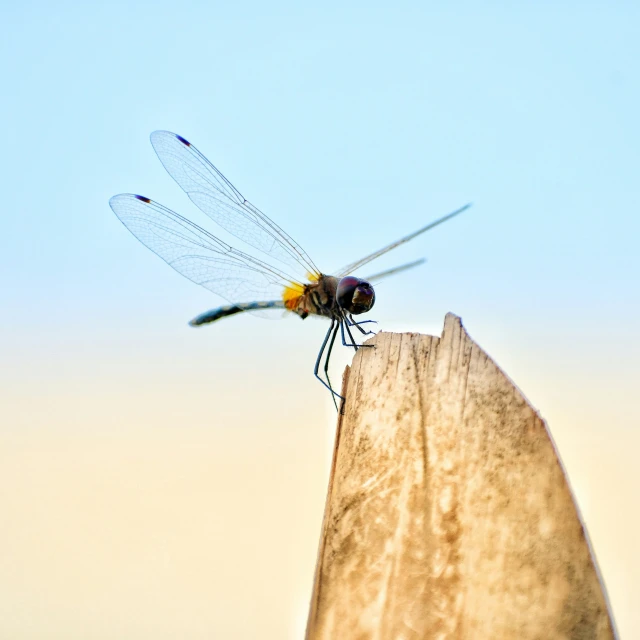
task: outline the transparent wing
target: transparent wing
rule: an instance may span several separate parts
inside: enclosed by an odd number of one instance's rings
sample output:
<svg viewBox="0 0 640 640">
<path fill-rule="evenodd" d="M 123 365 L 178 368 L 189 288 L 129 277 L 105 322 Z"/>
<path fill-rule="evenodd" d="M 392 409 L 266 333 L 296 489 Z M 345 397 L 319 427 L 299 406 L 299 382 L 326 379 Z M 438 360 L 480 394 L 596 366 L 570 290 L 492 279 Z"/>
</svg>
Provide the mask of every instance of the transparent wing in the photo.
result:
<svg viewBox="0 0 640 640">
<path fill-rule="evenodd" d="M 420 265 L 426 262 L 426 258 L 423 258 L 418 260 L 383 271 L 367 277 L 366 280 L 375 284 L 376 281 L 379 281 L 388 277 L 405 271 Z"/>
<path fill-rule="evenodd" d="M 293 239 L 268 217 L 248 201 L 201 152 L 182 137 L 167 131 L 155 131 L 150 135 L 151 142 L 160 160 L 170 175 L 187 194 L 194 204 L 228 232 L 260 251 L 288 266 L 301 265 L 306 273 L 319 274 L 318 269 L 308 255 Z"/>
<path fill-rule="evenodd" d="M 417 236 L 458 215 L 468 209 L 471 205 L 471 202 L 453 212 L 437 220 L 414 232 L 355 262 L 345 267 L 335 274 L 338 277 L 343 277 L 350 274 L 359 268 L 397 247 L 411 240 Z"/>
<path fill-rule="evenodd" d="M 147 198 L 132 194 L 119 194 L 110 199 L 109 204 L 119 219 L 138 239 L 179 273 L 196 283 L 223 297 L 229 302 L 280 299 L 284 286 L 303 285 L 279 269 L 233 248 L 182 216 Z"/>
</svg>

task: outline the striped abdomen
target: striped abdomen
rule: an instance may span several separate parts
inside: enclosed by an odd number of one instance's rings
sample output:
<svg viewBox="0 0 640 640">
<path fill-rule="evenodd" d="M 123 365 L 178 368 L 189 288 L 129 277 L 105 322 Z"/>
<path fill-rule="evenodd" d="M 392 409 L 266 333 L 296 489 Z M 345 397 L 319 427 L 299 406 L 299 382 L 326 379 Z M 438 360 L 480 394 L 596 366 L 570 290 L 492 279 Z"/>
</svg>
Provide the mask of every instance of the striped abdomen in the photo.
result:
<svg viewBox="0 0 640 640">
<path fill-rule="evenodd" d="M 198 326 L 216 321 L 222 318 L 247 311 L 278 308 L 285 309 L 284 301 L 267 301 L 265 302 L 259 302 L 241 303 L 225 306 L 210 310 L 199 315 L 188 323 L 192 326 Z"/>
</svg>

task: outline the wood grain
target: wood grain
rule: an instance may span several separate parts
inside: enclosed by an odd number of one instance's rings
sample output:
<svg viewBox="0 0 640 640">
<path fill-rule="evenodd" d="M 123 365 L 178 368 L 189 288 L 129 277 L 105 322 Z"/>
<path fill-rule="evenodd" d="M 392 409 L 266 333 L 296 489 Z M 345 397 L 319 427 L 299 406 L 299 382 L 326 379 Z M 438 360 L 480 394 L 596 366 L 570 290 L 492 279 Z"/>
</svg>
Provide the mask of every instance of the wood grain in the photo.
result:
<svg viewBox="0 0 640 640">
<path fill-rule="evenodd" d="M 581 521 L 547 427 L 514 384 L 468 336 L 458 317 L 448 314 L 441 339 L 425 335 L 381 333 L 371 340 L 377 349 L 360 349 L 344 378 L 345 408 L 339 422 L 307 630 L 308 640 L 471 639 L 607 639 L 615 637 L 603 589 Z"/>
</svg>

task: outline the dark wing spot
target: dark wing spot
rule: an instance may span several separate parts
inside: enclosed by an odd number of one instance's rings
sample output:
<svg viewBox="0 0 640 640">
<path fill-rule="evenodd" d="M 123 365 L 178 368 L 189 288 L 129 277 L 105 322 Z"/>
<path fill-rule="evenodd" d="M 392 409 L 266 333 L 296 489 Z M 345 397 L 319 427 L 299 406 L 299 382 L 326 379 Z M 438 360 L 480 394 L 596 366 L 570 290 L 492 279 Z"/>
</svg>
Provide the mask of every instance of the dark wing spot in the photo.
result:
<svg viewBox="0 0 640 640">
<path fill-rule="evenodd" d="M 176 138 L 186 146 L 191 146 L 191 144 L 184 138 L 179 135 L 176 134 Z"/>
<path fill-rule="evenodd" d="M 149 198 L 139 195 L 135 195 L 136 198 L 146 203 L 151 203 L 151 201 Z"/>
</svg>

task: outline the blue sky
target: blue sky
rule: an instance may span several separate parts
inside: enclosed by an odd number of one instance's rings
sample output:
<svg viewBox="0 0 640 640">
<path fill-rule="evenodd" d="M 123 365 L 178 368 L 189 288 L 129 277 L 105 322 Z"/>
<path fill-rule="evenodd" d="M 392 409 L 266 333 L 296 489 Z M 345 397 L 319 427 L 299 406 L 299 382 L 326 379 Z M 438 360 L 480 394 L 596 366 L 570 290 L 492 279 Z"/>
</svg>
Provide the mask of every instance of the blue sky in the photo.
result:
<svg viewBox="0 0 640 640">
<path fill-rule="evenodd" d="M 578 309 L 586 322 L 605 323 L 608 308 L 630 316 L 638 312 L 638 296 L 630 295 L 639 270 L 634 248 L 640 224 L 634 213 L 638 142 L 632 9 L 564 5 L 564 9 L 506 8 L 498 3 L 481 11 L 464 5 L 446 11 L 402 4 L 393 14 L 383 9 L 315 10 L 276 5 L 268 11 L 251 5 L 211 9 L 192 3 L 173 15 L 168 5 L 113 6 L 80 11 L 72 4 L 53 11 L 27 3 L 4 40 L 5 84 L 12 90 L 0 109 L 8 126 L 4 173 L 10 185 L 5 260 L 20 267 L 9 283 L 9 302 L 25 306 L 36 316 L 43 305 L 66 326 L 81 287 L 84 313 L 96 320 L 119 299 L 127 305 L 144 291 L 164 291 L 176 281 L 172 274 L 150 277 L 163 267 L 135 248 L 103 207 L 109 196 L 120 191 L 142 192 L 181 210 L 192 211 L 149 148 L 148 135 L 155 128 L 175 130 L 193 141 L 255 202 L 295 236 L 327 272 L 472 199 L 476 205 L 469 215 L 388 257 L 388 264 L 427 254 L 431 265 L 407 278 L 407 288 L 387 306 L 399 319 L 427 313 L 434 304 L 405 304 L 402 299 L 428 279 L 431 286 L 445 268 L 452 276 L 437 300 L 468 315 L 488 301 L 493 315 L 514 314 L 515 323 L 572 323 Z M 185 296 L 196 296 L 191 285 L 175 284 Z M 456 259 L 444 261 L 453 240 L 457 245 Z M 35 281 L 40 285 L 38 296 L 30 296 Z M 123 274 L 136 275 L 125 285 Z"/>
<path fill-rule="evenodd" d="M 331 404 L 310 373 L 325 326 L 319 321 L 262 322 L 248 316 L 195 332 L 185 322 L 221 300 L 177 275 L 129 235 L 108 208 L 108 198 L 122 191 L 150 196 L 218 232 L 168 177 L 149 145 L 149 132 L 166 128 L 189 138 L 246 196 L 287 230 L 325 271 L 331 271 L 472 200 L 472 210 L 375 263 L 375 270 L 425 256 L 428 265 L 379 286 L 374 315 L 384 329 L 439 333 L 447 310 L 461 315 L 469 331 L 519 385 L 549 422 L 578 492 L 624 630 L 640 630 L 640 620 L 623 594 L 640 584 L 638 553 L 631 565 L 612 529 L 638 532 L 640 522 L 625 517 L 623 496 L 613 509 L 609 497 L 621 486 L 640 487 L 635 455 L 640 414 L 637 405 L 640 295 L 638 167 L 640 163 L 637 3 L 419 3 L 301 6 L 291 3 L 113 3 L 106 5 L 25 2 L 2 8 L 4 28 L 0 54 L 4 93 L 0 111 L 5 130 L 0 169 L 5 187 L 0 279 L 3 291 L 0 346 L 9 364 L 0 376 L 10 409 L 0 433 L 20 451 L 23 434 L 34 447 L 42 430 L 63 440 L 74 429 L 89 432 L 88 452 L 116 432 L 126 449 L 129 430 L 152 437 L 152 426 L 162 420 L 162 389 L 171 389 L 194 425 L 220 424 L 218 445 L 234 456 L 231 425 L 244 427 L 258 443 L 268 437 L 254 425 L 279 420 L 285 395 L 293 407 L 316 407 L 306 425 L 322 468 L 332 428 Z M 79 410 L 78 398 L 93 394 L 100 407 L 126 406 L 121 420 L 92 421 L 92 403 Z M 313 569 L 316 520 L 310 519 L 310 544 L 290 561 Z M 305 600 L 306 573 L 295 596 L 281 602 L 284 617 Z M 313 511 L 320 519 L 324 476 L 319 471 Z M 594 478 L 594 466 L 607 466 L 611 483 L 605 487 Z M 343 353 L 336 358 L 335 377 L 351 356 Z M 256 400 L 249 408 L 242 402 L 248 388 Z M 13 637 L 32 637 L 16 623 Z M 297 437 L 280 425 L 282 439 Z M 176 439 L 190 438 L 182 424 Z M 274 638 L 290 627 L 274 627 Z"/>
</svg>

